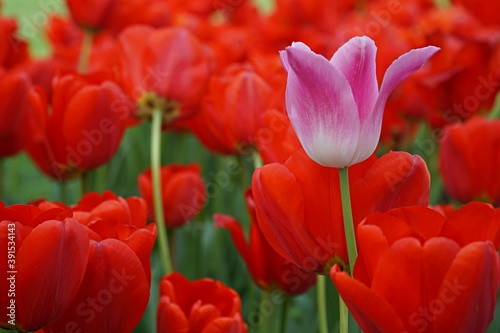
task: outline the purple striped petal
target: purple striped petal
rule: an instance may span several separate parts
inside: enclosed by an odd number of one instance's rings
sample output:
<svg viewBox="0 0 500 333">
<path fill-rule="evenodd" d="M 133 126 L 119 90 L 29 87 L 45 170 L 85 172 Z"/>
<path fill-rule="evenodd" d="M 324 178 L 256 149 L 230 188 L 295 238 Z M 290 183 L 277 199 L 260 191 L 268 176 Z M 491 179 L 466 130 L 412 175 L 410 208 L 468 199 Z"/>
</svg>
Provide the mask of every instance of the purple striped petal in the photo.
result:
<svg viewBox="0 0 500 333">
<path fill-rule="evenodd" d="M 423 48 L 411 50 L 394 61 L 386 71 L 378 97 L 371 113 L 365 118 L 361 118 L 361 137 L 359 141 L 356 155 L 353 160 L 352 164 L 360 162 L 369 157 L 375 150 L 379 140 L 380 136 L 383 114 L 386 102 L 389 96 L 399 83 L 405 79 L 414 72 L 421 68 L 429 59 L 433 55 L 440 49 L 437 47 L 429 46 Z"/>
<path fill-rule="evenodd" d="M 360 121 L 356 103 L 349 83 L 345 76 L 338 70 L 325 58 L 312 52 L 304 43 L 295 43 L 279 53 L 284 67 L 288 72 L 286 95 L 286 106 L 289 117 L 293 126 L 302 145 L 309 156 L 320 165 L 339 168 L 345 167 L 352 160 L 360 135 Z"/>
<path fill-rule="evenodd" d="M 346 78 L 350 85 L 357 105 L 361 120 L 365 119 L 371 112 L 374 106 L 378 96 L 378 85 L 376 73 L 376 53 L 377 49 L 373 40 L 366 36 L 361 37 L 355 37 L 351 39 L 341 47 L 337 51 L 333 56 L 330 61 Z"/>
</svg>

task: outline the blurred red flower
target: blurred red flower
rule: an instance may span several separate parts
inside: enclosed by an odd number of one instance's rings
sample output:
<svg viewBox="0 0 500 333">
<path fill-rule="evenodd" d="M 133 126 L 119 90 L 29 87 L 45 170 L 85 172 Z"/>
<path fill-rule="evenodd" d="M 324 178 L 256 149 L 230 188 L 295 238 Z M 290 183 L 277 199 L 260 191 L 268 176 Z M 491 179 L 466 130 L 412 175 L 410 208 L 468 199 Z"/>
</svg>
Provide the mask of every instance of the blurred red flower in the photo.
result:
<svg viewBox="0 0 500 333">
<path fill-rule="evenodd" d="M 500 205 L 500 178 L 498 174 L 500 167 L 500 156 L 499 152 L 500 142 L 500 120 L 494 120 L 490 121 L 481 117 L 475 117 L 462 124 L 456 124 L 445 128 L 441 143 L 439 158 L 439 171 L 447 192 L 454 198 L 463 203 L 475 200 L 483 200 L 498 206 Z"/>
<path fill-rule="evenodd" d="M 138 103 L 137 117 L 150 117 L 153 110 L 162 110 L 165 124 L 188 117 L 195 112 L 204 89 L 210 72 L 210 63 L 204 47 L 191 32 L 182 28 L 165 28 L 156 30 L 145 26 L 133 26 L 123 31 L 118 38 L 117 60 L 119 80 L 127 95 Z"/>
<path fill-rule="evenodd" d="M 163 203 L 163 208 L 166 225 L 170 227 L 178 227 L 184 225 L 197 215 L 205 205 L 206 196 L 205 185 L 201 175 L 201 167 L 197 164 L 192 164 L 185 166 L 173 164 L 161 168 L 160 172 L 161 176 L 161 184 Z M 151 168 L 150 168 L 138 176 L 138 185 L 140 193 L 147 203 L 150 218 L 154 220 L 154 211 Z"/>
<path fill-rule="evenodd" d="M 384 213 L 371 213 L 357 229 L 359 255 L 354 270 L 354 279 L 335 266 L 331 269 L 331 278 L 363 332 L 485 332 L 493 317 L 500 280 L 500 260 L 497 252 L 498 246 L 490 241 L 496 236 L 489 234 L 492 225 L 496 225 L 497 233 L 499 225 L 498 213 L 488 204 L 474 202 L 472 206 L 464 207 L 447 218 L 428 208 L 422 207 L 407 207 Z M 481 217 L 486 218 L 485 223 L 478 223 L 477 210 L 482 211 Z M 474 270 L 470 268 L 471 262 L 475 263 Z"/>
<path fill-rule="evenodd" d="M 248 243 L 246 242 L 242 227 L 233 217 L 221 214 L 214 214 L 215 226 L 227 228 L 230 231 L 233 242 L 241 256 L 245 262 L 248 270 L 256 284 L 262 289 L 269 292 L 277 288 L 289 295 L 297 295 L 304 292 L 316 283 L 316 275 L 308 272 L 298 267 L 285 259 L 274 250 L 269 243 L 262 232 L 257 222 L 257 217 L 255 211 L 255 204 L 253 199 L 251 190 L 250 189 L 245 192 L 245 199 L 248 211 L 251 217 L 250 234 L 250 238 Z"/>
<path fill-rule="evenodd" d="M 30 80 L 27 74 L 17 71 L 12 71 L 5 73 L 0 69 L 0 158 L 15 154 L 23 148 L 26 140 L 26 118 L 29 112 L 28 97 L 30 85 Z"/>
<path fill-rule="evenodd" d="M 241 302 L 237 293 L 220 282 L 207 278 L 191 282 L 179 273 L 173 273 L 164 277 L 160 283 L 160 300 L 157 313 L 157 333 L 164 333 L 244 333 L 248 331 L 241 315 Z"/>
<path fill-rule="evenodd" d="M 333 264 L 348 265 L 348 260 L 344 232 L 340 192 L 338 170 L 321 166 L 310 159 L 302 149 L 292 155 L 284 164 L 272 163 L 256 170 L 253 176 L 252 188 L 256 206 L 257 219 L 262 231 L 273 248 L 289 261 L 309 271 L 326 274 Z M 396 207 L 411 205 L 427 205 L 430 185 L 429 174 L 424 162 L 420 157 L 401 152 L 391 152 L 377 159 L 373 156 L 367 160 L 351 167 L 349 171 L 353 217 L 356 226 L 369 213 L 376 211 L 386 211 Z"/>
<path fill-rule="evenodd" d="M 112 82 L 101 78 L 95 84 L 88 78 L 74 74 L 54 78 L 53 83 L 53 93 L 50 106 L 44 90 L 40 87 L 33 89 L 30 94 L 30 103 L 33 112 L 28 119 L 30 131 L 26 149 L 30 156 L 42 171 L 53 178 L 63 179 L 77 175 L 82 172 L 95 168 L 109 161 L 118 148 L 125 130 L 125 124 L 130 112 L 130 108 L 126 98 L 120 88 Z"/>
<path fill-rule="evenodd" d="M 26 64 L 29 60 L 28 46 L 27 42 L 20 38 L 17 34 L 18 22 L 12 18 L 0 17 L 0 68 L 7 69 L 11 69 L 19 65 Z"/>
<path fill-rule="evenodd" d="M 204 145 L 211 151 L 224 154 L 243 154 L 249 152 L 255 145 L 259 130 L 263 128 L 262 113 L 272 106 L 269 102 L 273 93 L 271 86 L 247 64 L 230 66 L 220 75 L 212 76 L 209 82 L 207 91 L 202 100 L 202 107 L 191 122 L 193 131 Z"/>
<path fill-rule="evenodd" d="M 483 0 L 476 1 L 470 0 L 451 0 L 454 5 L 462 6 L 472 13 L 472 14 L 484 24 L 489 25 L 496 28 L 500 28 L 500 23 L 498 19 L 498 15 L 496 13 L 500 12 L 500 3 L 495 1 L 496 2 L 491 2 Z"/>
<path fill-rule="evenodd" d="M 170 17 L 170 6 L 167 2 L 159 0 L 66 0 L 67 7 L 74 21 L 86 29 L 93 30 L 109 29 L 110 31 L 117 32 L 130 25 L 139 24 L 145 24 L 155 26 L 162 26 L 168 24 Z"/>
</svg>

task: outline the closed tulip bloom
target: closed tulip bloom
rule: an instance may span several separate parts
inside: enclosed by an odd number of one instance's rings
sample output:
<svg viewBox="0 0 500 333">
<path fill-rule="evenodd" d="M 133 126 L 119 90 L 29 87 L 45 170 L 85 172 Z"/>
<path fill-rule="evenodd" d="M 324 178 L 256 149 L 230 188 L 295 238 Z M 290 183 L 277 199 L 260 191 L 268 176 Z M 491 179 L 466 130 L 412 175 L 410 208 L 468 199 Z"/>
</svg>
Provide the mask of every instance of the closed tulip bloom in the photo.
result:
<svg viewBox="0 0 500 333">
<path fill-rule="evenodd" d="M 355 37 L 342 46 L 329 61 L 322 56 L 311 51 L 307 45 L 297 42 L 280 52 L 282 63 L 288 74 L 286 93 L 286 108 L 293 126 L 302 145 L 311 159 L 324 166 L 342 168 L 364 161 L 375 151 L 379 140 L 384 108 L 389 95 L 399 83 L 422 66 L 439 49 L 432 46 L 413 50 L 403 55 L 393 62 L 386 72 L 379 92 L 375 66 L 376 46 L 369 37 Z"/>
<path fill-rule="evenodd" d="M 242 318 L 240 297 L 237 293 L 220 282 L 207 278 L 202 279 L 191 282 L 179 273 L 173 273 L 164 277 L 160 283 L 160 299 L 157 314 L 157 333 L 247 333 L 247 327 Z"/>
<path fill-rule="evenodd" d="M 85 171 L 96 168 L 110 160 L 118 148 L 125 130 L 125 121 L 129 115 L 129 108 L 126 103 L 119 104 L 127 99 L 120 88 L 110 81 L 105 80 L 100 83 L 92 83 L 88 80 L 77 75 L 67 75 L 53 79 L 53 93 L 50 105 L 43 89 L 32 89 L 30 96 L 30 104 L 33 111 L 29 119 L 30 134 L 26 147 L 30 156 L 43 172 L 56 179 L 63 179 L 75 176 Z"/>
<path fill-rule="evenodd" d="M 500 261 L 496 248 L 487 232 L 491 223 L 498 225 L 499 221 L 495 217 L 495 209 L 483 203 L 474 203 L 474 207 L 460 209 L 447 218 L 427 207 L 407 207 L 382 214 L 370 214 L 357 230 L 359 254 L 354 270 L 354 277 L 350 277 L 336 266 L 331 269 L 331 278 L 363 332 L 372 333 L 409 332 L 413 333 L 452 332 L 485 332 L 493 318 L 500 281 Z M 457 225 L 469 225 L 461 231 L 477 229 L 482 231 L 471 231 L 475 236 L 457 239 L 462 232 L 450 234 L 448 228 L 457 230 Z M 489 215 L 487 224 L 479 223 L 473 209 L 480 209 L 483 217 Z M 474 269 L 469 268 L 474 262 Z"/>
<path fill-rule="evenodd" d="M 141 319 L 149 300 L 151 272 L 150 257 L 157 234 L 156 226 L 152 224 L 147 225 L 147 208 L 144 200 L 134 197 L 122 198 L 106 190 L 102 195 L 92 192 L 84 195 L 77 205 L 72 207 L 73 217 L 85 226 L 90 239 L 88 243 L 89 255 L 84 277 L 78 290 L 70 305 L 57 321 L 48 326 L 45 330 L 51 333 L 79 329 L 83 332 L 131 332 Z M 52 205 L 52 203 L 42 202 L 39 206 L 44 207 Z"/>
<path fill-rule="evenodd" d="M 29 113 L 28 104 L 28 99 L 30 80 L 27 74 L 16 71 L 5 73 L 0 70 L 0 158 L 12 155 L 20 151 L 23 147 L 26 140 L 26 123 L 25 119 Z"/>
<path fill-rule="evenodd" d="M 250 188 L 245 194 L 245 199 L 251 219 L 249 243 L 246 241 L 242 227 L 233 217 L 221 214 L 215 214 L 214 219 L 216 226 L 227 228 L 230 232 L 234 244 L 246 264 L 247 268 L 255 283 L 262 289 L 269 292 L 277 288 L 289 295 L 297 295 L 304 292 L 316 283 L 316 275 L 308 272 L 296 266 L 284 258 L 273 249 L 260 229 L 255 211 L 255 205 Z"/>
<path fill-rule="evenodd" d="M 54 322 L 68 309 L 82 282 L 86 270 L 89 253 L 89 237 L 85 227 L 71 217 L 71 211 L 64 208 L 53 208 L 45 211 L 34 206 L 26 205 L 16 205 L 5 207 L 0 201 L 0 253 L 6 258 L 0 262 L 1 272 L 0 288 L 5 294 L 0 299 L 0 304 L 4 310 L 0 316 L 0 327 L 22 331 L 34 331 Z M 7 307 L 11 305 L 11 300 L 15 300 L 15 308 L 13 312 Z M 7 262 L 8 251 L 14 254 L 8 257 L 15 260 Z M 14 293 L 9 298 L 7 294 L 11 288 Z M 15 284 L 13 289 L 11 283 Z M 12 271 L 17 273 L 8 273 Z"/>
<path fill-rule="evenodd" d="M 442 138 L 439 159 L 439 170 L 447 192 L 454 198 L 463 203 L 475 200 L 483 200 L 498 206 L 500 205 L 500 178 L 498 174 L 500 167 L 500 155 L 498 151 L 500 144 L 500 120 L 489 120 L 479 117 L 475 117 L 462 124 L 457 124 L 446 127 Z"/>
<path fill-rule="evenodd" d="M 343 266 L 348 264 L 348 260 L 341 203 L 338 169 L 321 166 L 308 157 L 302 148 L 289 157 L 284 164 L 274 163 L 268 164 L 256 170 L 252 180 L 252 188 L 258 223 L 264 235 L 274 249 L 286 259 L 305 270 L 322 274 L 327 273 L 334 262 Z M 392 152 L 377 159 L 373 156 L 367 160 L 352 167 L 349 176 L 354 224 L 360 223 L 365 216 L 372 212 L 382 212 L 398 207 L 409 205 L 428 205 L 430 180 L 428 171 L 424 162 L 420 157 L 401 152 Z"/>
<path fill-rule="evenodd" d="M 209 82 L 207 91 L 202 100 L 202 106 L 193 123 L 193 131 L 204 145 L 213 152 L 225 154 L 241 154 L 249 152 L 255 146 L 260 130 L 264 127 L 262 119 L 263 112 L 270 108 L 270 102 L 273 91 L 269 84 L 248 65 L 234 65 L 229 67 L 220 75 L 213 76 Z"/>
<path fill-rule="evenodd" d="M 178 227 L 184 225 L 197 215 L 204 206 L 206 198 L 205 184 L 201 176 L 201 170 L 200 166 L 196 164 L 191 164 L 186 166 L 175 164 L 162 167 L 160 171 L 162 184 L 161 184 L 163 204 L 163 208 L 165 219 L 165 223 L 170 227 Z M 147 203 L 150 218 L 154 218 L 154 211 L 151 168 L 150 168 L 138 176 L 138 185 L 141 195 Z"/>
</svg>

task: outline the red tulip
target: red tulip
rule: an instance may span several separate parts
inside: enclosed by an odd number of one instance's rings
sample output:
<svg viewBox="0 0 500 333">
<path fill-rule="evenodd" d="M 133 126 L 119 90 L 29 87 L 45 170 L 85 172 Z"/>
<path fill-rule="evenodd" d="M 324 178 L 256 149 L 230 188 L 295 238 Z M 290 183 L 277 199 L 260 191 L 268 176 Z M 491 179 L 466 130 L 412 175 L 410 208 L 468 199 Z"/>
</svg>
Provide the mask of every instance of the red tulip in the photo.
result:
<svg viewBox="0 0 500 333">
<path fill-rule="evenodd" d="M 0 327 L 25 331 L 33 331 L 41 328 L 55 321 L 69 307 L 83 280 L 89 255 L 89 237 L 84 227 L 71 217 L 71 212 L 63 208 L 55 208 L 45 211 L 34 206 L 16 205 L 5 207 L 0 202 L 0 252 L 5 260 L 0 261 L 1 272 L 0 289 L 5 293 L 0 299 L 1 306 L 4 310 L 0 316 Z M 9 310 L 13 303 L 15 307 L 14 311 Z"/>
<path fill-rule="evenodd" d="M 338 290 L 363 332 L 485 332 L 493 317 L 500 280 L 500 260 L 496 249 L 488 239 L 492 238 L 485 233 L 478 237 L 479 233 L 465 241 L 456 239 L 444 230 L 449 227 L 454 228 L 457 224 L 465 224 L 486 231 L 489 226 L 478 223 L 472 209 L 461 209 L 452 217 L 447 219 L 433 210 L 423 207 L 408 207 L 394 210 L 384 214 L 370 214 L 357 230 L 359 255 L 352 278 L 335 266 L 331 269 L 331 277 Z M 486 204 L 477 204 L 476 209 L 483 205 L 494 216 L 494 210 Z M 474 269 L 470 269 L 470 262 L 475 262 Z"/>
<path fill-rule="evenodd" d="M 496 205 L 500 205 L 500 177 L 497 176 L 500 169 L 500 155 L 497 150 L 500 145 L 500 120 L 489 121 L 483 118 L 474 118 L 462 124 L 457 124 L 446 128 L 441 143 L 441 148 L 439 158 L 439 170 L 447 192 L 454 198 L 464 203 L 474 200 L 484 200 Z"/>
<path fill-rule="evenodd" d="M 197 114 L 193 131 L 207 148 L 212 151 L 225 154 L 241 154 L 247 152 L 255 145 L 259 130 L 263 128 L 262 117 L 263 112 L 271 107 L 269 101 L 273 91 L 270 85 L 259 75 L 247 65 L 233 65 L 228 68 L 219 76 L 213 76 L 209 83 L 207 92 L 202 101 L 201 111 Z"/>
<path fill-rule="evenodd" d="M 165 28 L 157 30 L 144 26 L 134 26 L 123 31 L 118 38 L 118 61 L 120 81 L 124 89 L 131 98 L 140 104 L 136 115 L 140 117 L 149 117 L 154 110 L 161 109 L 164 113 L 164 123 L 168 124 L 173 121 L 187 117 L 195 111 L 209 75 L 209 62 L 202 45 L 188 30 L 181 28 Z"/>
<path fill-rule="evenodd" d="M 10 18 L 0 17 L 0 68 L 7 69 L 11 69 L 19 65 L 26 64 L 29 60 L 28 45 L 25 41 L 18 37 L 17 32 L 18 24 L 15 19 Z"/>
<path fill-rule="evenodd" d="M 497 28 L 500 27 L 500 24 L 498 20 L 498 16 L 494 13 L 498 13 L 500 10 L 500 3 L 496 2 L 491 2 L 491 3 L 484 1 L 458 0 L 454 0 L 451 2 L 455 5 L 463 6 L 468 10 L 485 25 L 490 25 Z"/>
<path fill-rule="evenodd" d="M 163 208 L 166 224 L 170 227 L 178 227 L 184 225 L 197 215 L 204 206 L 206 197 L 205 186 L 201 174 L 201 170 L 199 165 L 193 164 L 186 166 L 172 164 L 172 165 L 161 167 L 161 172 Z M 154 219 L 154 211 L 151 168 L 138 176 L 138 184 L 141 195 L 147 203 L 150 219 Z"/>
<path fill-rule="evenodd" d="M 312 286 L 316 282 L 316 278 L 315 274 L 307 272 L 286 260 L 273 249 L 262 232 L 257 222 L 257 217 L 255 213 L 255 204 L 253 199 L 251 190 L 247 190 L 245 194 L 245 198 L 247 206 L 251 219 L 249 244 L 246 242 L 242 227 L 235 219 L 230 216 L 215 213 L 214 218 L 216 226 L 226 228 L 230 231 L 233 242 L 241 256 L 245 262 L 248 270 L 254 281 L 260 288 L 269 292 L 277 288 L 290 295 L 297 295 L 303 293 Z"/>
<path fill-rule="evenodd" d="M 303 150 L 299 150 L 283 164 L 273 163 L 257 169 L 253 176 L 252 187 L 256 208 L 258 222 L 264 234 L 274 249 L 289 261 L 309 271 L 326 274 L 333 264 L 338 263 L 342 266 L 348 264 L 343 225 L 338 170 L 321 166 L 310 159 Z M 365 162 L 353 166 L 350 170 L 351 199 L 355 226 L 370 212 L 379 211 L 386 211 L 392 208 L 410 205 L 428 205 L 429 175 L 424 162 L 420 157 L 398 152 L 392 152 L 377 159 L 373 156 Z"/>
<path fill-rule="evenodd" d="M 31 157 L 41 169 L 48 175 L 55 178 L 62 179 L 74 176 L 84 171 L 93 169 L 109 161 L 118 148 L 125 129 L 125 121 L 129 115 L 128 105 L 120 102 L 127 100 L 120 88 L 113 83 L 105 80 L 101 83 L 93 84 L 82 77 L 74 75 L 61 76 L 53 80 L 53 93 L 51 107 L 47 102 L 47 98 L 41 88 L 32 91 L 30 98 L 33 115 L 29 118 L 30 136 L 26 149 Z"/>
<path fill-rule="evenodd" d="M 28 105 L 27 101 L 28 97 L 30 81 L 28 76 L 24 73 L 16 71 L 5 73 L 0 70 L 0 158 L 8 156 L 16 153 L 22 149 L 26 140 L 25 119 L 28 113 Z"/>
<path fill-rule="evenodd" d="M 67 6 L 74 21 L 80 25 L 90 30 L 109 29 L 114 31 L 118 31 L 129 25 L 138 24 L 148 24 L 158 26 L 167 24 L 169 20 L 169 5 L 163 1 L 153 0 L 144 1 L 130 0 L 105 0 L 101 1 L 91 0 L 66 0 Z"/>
<path fill-rule="evenodd" d="M 87 227 L 87 232 L 90 236 L 89 249 L 89 259 L 81 285 L 70 305 L 60 317 L 45 330 L 49 332 L 58 332 L 79 329 L 83 332 L 130 332 L 139 322 L 146 308 L 149 298 L 151 272 L 149 260 L 157 233 L 155 224 L 146 225 L 147 217 L 146 203 L 140 198 L 120 198 L 108 191 L 100 195 L 94 192 L 84 195 L 78 204 L 72 207 L 74 218 Z M 39 205 L 43 207 L 52 205 L 46 202 Z"/>
<path fill-rule="evenodd" d="M 53 51 L 52 61 L 56 63 L 65 70 L 62 73 L 67 73 L 69 69 L 76 70 L 79 62 L 82 44 L 84 37 L 84 32 L 70 19 L 63 17 L 54 16 L 49 19 L 47 30 L 47 36 Z M 89 57 L 89 65 L 87 71 L 89 73 L 112 69 L 113 63 L 115 56 L 115 39 L 113 35 L 107 31 L 102 31 L 93 35 L 92 41 L 92 45 Z M 57 72 L 61 75 L 61 71 Z"/>
<path fill-rule="evenodd" d="M 173 273 L 162 278 L 160 285 L 160 301 L 157 314 L 157 333 L 242 333 L 247 332 L 247 327 L 241 316 L 241 302 L 237 293 L 220 282 L 207 278 L 191 282 L 179 273 Z"/>
</svg>

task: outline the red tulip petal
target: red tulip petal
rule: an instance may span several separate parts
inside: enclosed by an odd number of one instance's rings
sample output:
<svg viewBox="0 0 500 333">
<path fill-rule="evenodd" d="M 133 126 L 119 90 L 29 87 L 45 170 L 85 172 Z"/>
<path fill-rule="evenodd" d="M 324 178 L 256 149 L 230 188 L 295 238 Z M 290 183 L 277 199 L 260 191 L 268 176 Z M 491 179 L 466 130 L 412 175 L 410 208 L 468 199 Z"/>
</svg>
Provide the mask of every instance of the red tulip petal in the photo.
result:
<svg viewBox="0 0 500 333">
<path fill-rule="evenodd" d="M 231 235 L 233 242 L 241 256 L 247 265 L 250 264 L 251 259 L 251 255 L 249 251 L 249 246 L 246 241 L 241 225 L 232 217 L 228 215 L 220 214 L 214 214 L 213 218 L 215 222 L 215 226 L 224 228 L 228 229 Z"/>
<path fill-rule="evenodd" d="M 124 243 L 115 239 L 107 239 L 100 242 L 90 240 L 90 253 L 86 273 L 79 290 L 68 309 L 50 328 L 58 332 L 63 331 L 68 322 L 75 322 L 83 332 L 131 332 L 140 320 L 146 308 L 149 298 L 149 286 L 143 266 L 136 254 Z"/>
<path fill-rule="evenodd" d="M 252 186 L 254 198 L 257 209 L 257 216 L 259 225 L 264 234 L 271 245 L 275 250 L 285 258 L 301 267 L 305 258 L 315 258 L 309 250 L 315 248 L 314 242 L 311 239 L 311 235 L 305 230 L 305 226 L 300 223 L 304 215 L 303 198 L 302 191 L 293 174 L 283 165 L 273 163 L 256 170 L 253 176 Z"/>
<path fill-rule="evenodd" d="M 218 308 L 211 304 L 202 304 L 200 300 L 193 305 L 189 317 L 189 327 L 192 332 L 200 332 L 214 320 L 221 317 L 221 313 Z"/>
<path fill-rule="evenodd" d="M 151 224 L 146 227 L 139 229 L 133 232 L 131 236 L 127 238 L 122 240 L 126 244 L 132 249 L 140 260 L 146 274 L 146 278 L 149 284 L 151 280 L 151 269 L 150 258 L 151 254 L 157 235 L 157 229 L 155 224 Z"/>
<path fill-rule="evenodd" d="M 461 250 L 448 271 L 441 287 L 441 291 L 434 307 L 435 319 L 434 332 L 485 332 L 493 318 L 500 281 L 500 263 L 498 253 L 490 242 L 476 242 L 468 245 Z"/>
<path fill-rule="evenodd" d="M 165 296 L 160 298 L 157 315 L 157 333 L 189 333 L 190 331 L 189 323 L 184 313 L 180 307 L 176 304 L 170 301 L 168 297 Z"/>
<path fill-rule="evenodd" d="M 361 224 L 357 229 L 358 256 L 354 268 L 353 274 L 356 278 L 358 280 L 370 287 L 376 269 L 382 257 L 389 248 L 388 241 L 380 228 L 370 225 L 365 225 Z"/>
<path fill-rule="evenodd" d="M 500 209 L 495 209 L 489 204 L 477 202 L 471 202 L 458 210 L 450 214 L 442 230 L 441 235 L 456 240 L 462 247 L 476 241 L 492 241 L 496 249 L 500 249 Z"/>
<path fill-rule="evenodd" d="M 54 321 L 67 309 L 76 293 L 84 276 L 89 254 L 89 240 L 84 227 L 74 220 L 45 222 L 36 227 L 24 241 L 16 256 L 18 274 L 17 275 L 17 320 L 24 330 L 29 331 L 38 329 Z"/>
<path fill-rule="evenodd" d="M 205 327 L 201 333 L 243 333 L 247 332 L 246 327 L 243 323 L 242 319 L 238 318 L 218 318 Z"/>
<path fill-rule="evenodd" d="M 341 272 L 339 267 L 336 265 L 331 268 L 330 275 L 332 280 L 342 298 L 363 332 L 368 333 L 399 333 L 406 330 L 404 325 L 390 304 L 372 290 L 362 283 L 350 277 L 345 272 Z"/>
</svg>

